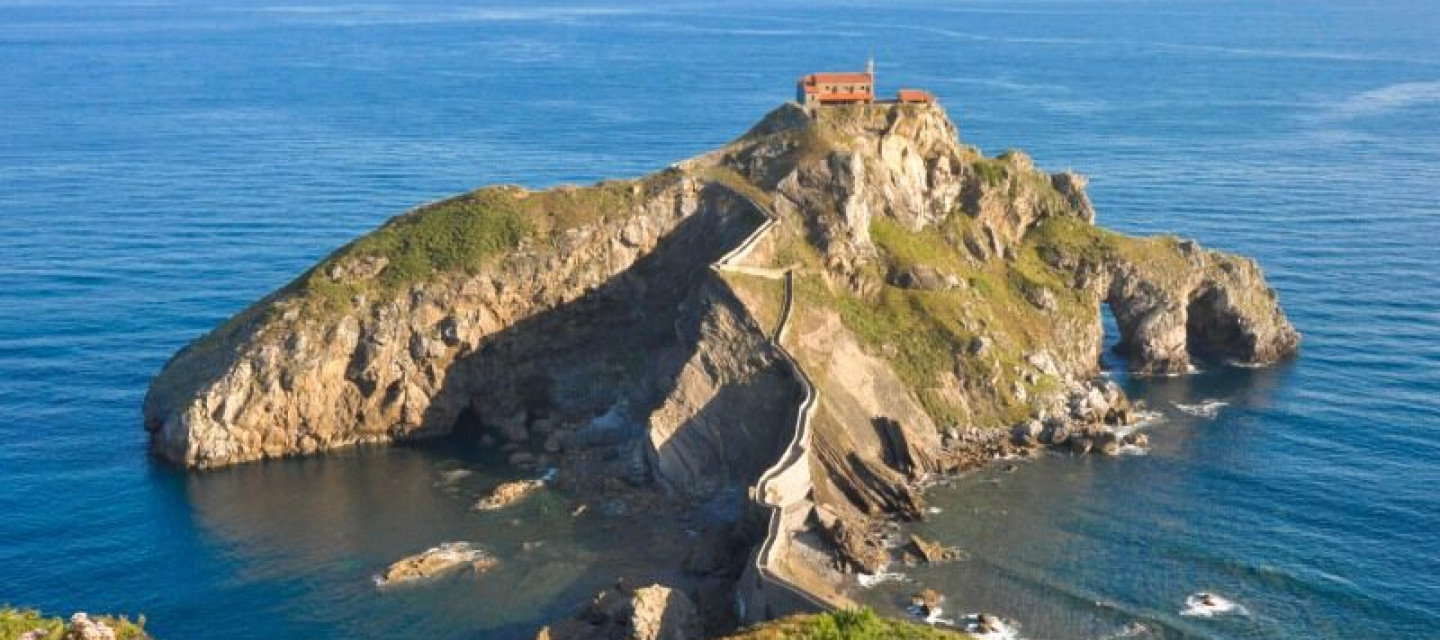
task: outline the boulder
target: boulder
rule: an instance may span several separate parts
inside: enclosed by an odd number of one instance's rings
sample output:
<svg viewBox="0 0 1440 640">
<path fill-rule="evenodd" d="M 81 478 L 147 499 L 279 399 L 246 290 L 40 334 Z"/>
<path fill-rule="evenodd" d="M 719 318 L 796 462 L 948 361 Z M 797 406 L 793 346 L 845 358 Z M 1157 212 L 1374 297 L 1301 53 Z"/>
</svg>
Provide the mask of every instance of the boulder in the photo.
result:
<svg viewBox="0 0 1440 640">
<path fill-rule="evenodd" d="M 955 277 L 944 273 L 933 267 L 925 265 L 913 265 L 891 275 L 891 284 L 901 288 L 921 290 L 944 290 L 952 288 L 952 281 L 959 281 Z"/>
<path fill-rule="evenodd" d="M 335 262 L 327 271 L 326 275 L 334 281 L 354 281 L 367 280 L 380 274 L 389 265 L 389 259 L 383 256 L 367 256 L 360 257 Z"/>
<path fill-rule="evenodd" d="M 447 542 L 417 554 L 402 559 L 390 565 L 383 574 L 376 578 L 377 585 L 383 586 L 428 579 L 466 568 L 476 571 L 485 571 L 498 564 L 498 560 L 480 548 L 467 542 Z"/>
<path fill-rule="evenodd" d="M 697 640 L 703 636 L 703 624 L 701 612 L 683 592 L 657 584 L 632 590 L 620 579 L 614 587 L 600 592 L 569 619 L 561 620 L 542 630 L 543 638 L 551 640 Z"/>
<path fill-rule="evenodd" d="M 867 574 L 877 574 L 889 564 L 889 553 L 870 536 L 862 525 L 851 519 L 839 518 L 834 527 L 825 530 L 844 568 L 857 570 Z"/>
<path fill-rule="evenodd" d="M 1071 436 L 1070 432 L 1067 426 L 1062 422 L 1057 422 L 1047 426 L 1048 435 L 1042 438 L 1044 441 L 1053 446 L 1059 446 L 1067 442 Z"/>
<path fill-rule="evenodd" d="M 975 336 L 967 343 L 967 352 L 972 355 L 983 355 L 989 351 L 992 342 L 989 338 L 982 336 Z"/>
<path fill-rule="evenodd" d="M 1043 423 L 1038 420 L 1032 420 L 1016 425 L 1012 430 L 1012 442 L 1018 446 L 1034 446 L 1038 444 L 1043 433 L 1044 429 Z"/>
<path fill-rule="evenodd" d="M 546 482 L 542 479 L 527 479 L 501 483 L 488 495 L 477 501 L 474 508 L 481 511 L 493 511 L 509 506 L 523 499 L 533 492 L 543 487 Z"/>
<path fill-rule="evenodd" d="M 1025 290 L 1024 294 L 1027 300 L 1033 305 L 1039 309 L 1047 312 L 1056 310 L 1058 306 L 1056 295 L 1050 289 L 1043 287 L 1033 287 Z"/>
<path fill-rule="evenodd" d="M 928 616 L 939 611 L 940 604 L 944 601 L 944 596 L 939 592 L 931 588 L 927 588 L 911 595 L 911 607 L 918 613 L 923 616 Z"/>
<path fill-rule="evenodd" d="M 1042 352 L 1036 352 L 1027 355 L 1026 362 L 1032 367 L 1038 371 L 1047 375 L 1055 376 L 1059 376 L 1059 371 L 1053 359 L 1048 353 Z"/>
<path fill-rule="evenodd" d="M 984 634 L 994 634 L 1002 632 L 1005 629 L 1003 621 L 996 615 L 982 613 L 977 615 L 977 632 Z"/>
<path fill-rule="evenodd" d="M 1099 452 L 1105 455 L 1119 455 L 1121 444 L 1112 434 L 1110 437 L 1099 439 L 1097 445 Z"/>
<path fill-rule="evenodd" d="M 960 549 L 953 547 L 948 547 L 936 542 L 927 540 L 917 535 L 912 534 L 906 550 L 927 563 L 940 563 L 964 558 L 964 554 Z"/>
<path fill-rule="evenodd" d="M 683 592 L 656 584 L 636 590 L 630 602 L 630 626 L 633 640 L 695 640 L 701 637 L 703 632 L 700 617 L 695 606 Z"/>
<path fill-rule="evenodd" d="M 85 612 L 77 612 L 71 617 L 69 626 L 62 637 L 65 640 L 116 640 L 115 631 L 102 622 L 90 619 Z"/>
</svg>

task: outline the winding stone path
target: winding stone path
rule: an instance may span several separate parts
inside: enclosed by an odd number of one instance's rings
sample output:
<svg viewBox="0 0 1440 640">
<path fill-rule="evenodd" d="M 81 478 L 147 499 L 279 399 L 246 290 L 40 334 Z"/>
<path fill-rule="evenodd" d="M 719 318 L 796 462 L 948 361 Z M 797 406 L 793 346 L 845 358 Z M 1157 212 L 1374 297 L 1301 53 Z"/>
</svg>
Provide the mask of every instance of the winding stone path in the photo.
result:
<svg viewBox="0 0 1440 640">
<path fill-rule="evenodd" d="M 812 488 L 809 465 L 810 422 L 818 404 L 818 390 L 795 358 L 783 345 L 783 338 L 793 312 L 795 267 L 779 269 L 735 264 L 748 256 L 778 222 L 778 218 L 766 208 L 747 196 L 731 189 L 732 193 L 744 200 L 765 216 L 767 220 L 739 245 L 710 266 L 718 272 L 737 273 L 784 281 L 784 294 L 782 308 L 769 340 L 786 362 L 804 390 L 804 399 L 799 406 L 790 442 L 778 461 L 762 474 L 755 485 L 755 499 L 770 509 L 769 525 L 766 537 L 756 554 L 753 568 L 756 574 L 755 588 L 764 603 L 764 611 L 743 611 L 745 599 L 741 597 L 742 618 L 759 620 L 802 611 L 824 611 L 834 609 L 834 605 L 788 580 L 775 570 L 790 542 L 790 532 L 802 528 L 811 508 L 810 499 Z"/>
</svg>

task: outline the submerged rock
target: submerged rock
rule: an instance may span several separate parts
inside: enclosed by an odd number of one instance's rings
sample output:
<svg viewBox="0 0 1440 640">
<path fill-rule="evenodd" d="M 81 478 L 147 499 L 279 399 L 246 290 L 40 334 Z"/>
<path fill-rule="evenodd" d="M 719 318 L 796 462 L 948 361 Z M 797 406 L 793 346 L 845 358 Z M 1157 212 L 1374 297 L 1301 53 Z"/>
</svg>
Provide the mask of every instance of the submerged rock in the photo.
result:
<svg viewBox="0 0 1440 640">
<path fill-rule="evenodd" d="M 488 570 L 498 564 L 498 560 L 480 548 L 467 542 L 448 542 L 400 560 L 389 566 L 384 573 L 376 578 L 377 586 L 386 586 L 429 579 L 463 569 L 469 569 L 479 572 Z"/>
<path fill-rule="evenodd" d="M 889 563 L 889 555 L 880 540 L 868 530 L 866 526 L 853 519 L 840 519 L 832 526 L 826 532 L 838 555 L 837 559 L 843 568 L 871 575 L 881 573 Z"/>
<path fill-rule="evenodd" d="M 932 588 L 926 588 L 919 592 L 912 594 L 910 601 L 910 610 L 920 617 L 928 617 L 936 615 L 940 612 L 944 597 L 941 593 Z"/>
<path fill-rule="evenodd" d="M 474 506 L 475 510 L 486 511 L 494 511 L 510 506 L 522 500 L 538 489 L 544 487 L 546 483 L 544 479 L 528 479 L 504 482 L 497 486 L 487 495 L 478 500 Z"/>
<path fill-rule="evenodd" d="M 955 547 L 949 547 L 936 542 L 927 540 L 917 535 L 912 534 L 907 548 L 908 552 L 912 553 L 919 559 L 931 564 L 963 559 L 966 553 Z"/>
<path fill-rule="evenodd" d="M 976 626 L 979 633 L 986 634 L 1001 633 L 1005 628 L 1003 621 L 998 616 L 982 613 L 976 616 L 977 622 Z"/>
</svg>

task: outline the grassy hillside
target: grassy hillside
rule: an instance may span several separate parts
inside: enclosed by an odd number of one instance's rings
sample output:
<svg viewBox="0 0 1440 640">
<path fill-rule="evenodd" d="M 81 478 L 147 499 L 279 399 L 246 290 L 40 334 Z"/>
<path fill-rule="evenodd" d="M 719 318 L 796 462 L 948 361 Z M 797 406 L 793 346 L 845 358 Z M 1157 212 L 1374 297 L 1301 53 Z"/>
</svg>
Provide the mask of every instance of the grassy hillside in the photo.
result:
<svg viewBox="0 0 1440 640">
<path fill-rule="evenodd" d="M 963 640 L 971 639 L 969 635 L 919 624 L 880 617 L 867 608 L 856 611 L 840 611 L 818 615 L 793 616 L 751 627 L 729 637 L 729 640 Z"/>
</svg>

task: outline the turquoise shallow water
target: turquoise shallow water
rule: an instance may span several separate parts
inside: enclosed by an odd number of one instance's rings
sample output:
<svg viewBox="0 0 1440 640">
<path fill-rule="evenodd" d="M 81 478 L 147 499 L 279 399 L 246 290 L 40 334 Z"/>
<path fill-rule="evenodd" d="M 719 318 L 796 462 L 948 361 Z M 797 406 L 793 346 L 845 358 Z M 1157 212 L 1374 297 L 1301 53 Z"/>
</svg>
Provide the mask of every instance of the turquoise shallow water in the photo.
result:
<svg viewBox="0 0 1440 640">
<path fill-rule="evenodd" d="M 968 140 L 991 152 L 1022 145 L 1044 166 L 1087 172 L 1102 223 L 1134 233 L 1174 232 L 1259 258 L 1306 339 L 1303 358 L 1281 369 L 1253 372 L 1215 369 L 1190 379 L 1125 382 L 1167 417 L 1152 428 L 1152 454 L 1115 460 L 1049 458 L 934 494 L 943 511 L 925 530 L 974 551 L 978 559 L 918 577 L 946 586 L 955 609 L 989 609 L 1017 619 L 1029 637 L 1101 637 L 1140 620 L 1162 635 L 1217 638 L 1440 637 L 1440 444 L 1440 277 L 1433 266 L 1440 218 L 1440 11 L 1432 2 L 982 2 L 813 5 L 787 2 L 519 5 L 237 2 L 28 2 L 0 4 L 0 600 L 57 610 L 144 611 L 162 638 L 319 638 L 406 632 L 458 638 L 519 637 L 632 558 L 609 558 L 604 534 L 554 532 L 561 554 L 607 564 L 570 575 L 540 559 L 519 564 L 499 588 L 465 580 L 391 598 L 368 589 L 367 576 L 397 553 L 463 534 L 514 546 L 526 536 L 463 511 L 467 500 L 435 485 L 438 472 L 467 461 L 425 450 L 369 453 L 185 476 L 146 459 L 138 408 L 148 379 L 174 350 L 344 242 L 412 204 L 489 182 L 551 184 L 645 173 L 733 138 L 790 93 L 793 76 L 819 68 L 856 66 L 873 50 L 884 87 L 924 86 L 939 94 Z M 1181 618 L 1186 594 L 1209 588 L 1244 604 L 1250 616 Z M 1173 406 L 1210 397 L 1230 402 L 1214 419 L 1194 419 Z"/>
</svg>

